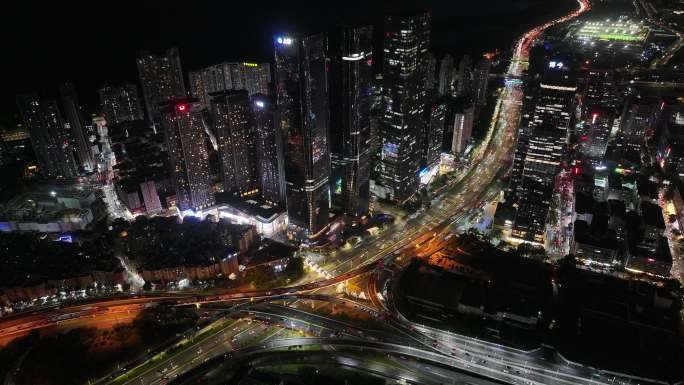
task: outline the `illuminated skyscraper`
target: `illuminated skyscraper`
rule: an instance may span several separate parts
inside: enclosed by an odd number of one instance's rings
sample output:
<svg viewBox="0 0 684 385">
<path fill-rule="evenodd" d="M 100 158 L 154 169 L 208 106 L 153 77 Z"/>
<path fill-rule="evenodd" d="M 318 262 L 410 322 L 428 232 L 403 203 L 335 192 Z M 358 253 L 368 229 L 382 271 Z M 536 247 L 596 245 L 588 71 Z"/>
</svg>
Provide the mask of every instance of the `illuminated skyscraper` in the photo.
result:
<svg viewBox="0 0 684 385">
<path fill-rule="evenodd" d="M 332 169 L 333 175 L 332 181 L 333 197 L 339 196 L 343 212 L 350 217 L 357 218 L 367 214 L 369 207 L 370 187 L 370 108 L 372 92 L 372 27 L 344 28 L 331 33 L 329 37 L 329 50 L 331 59 L 330 94 L 331 153 L 333 161 Z"/>
<path fill-rule="evenodd" d="M 466 148 L 471 138 L 474 119 L 474 106 L 468 102 L 464 104 L 460 103 L 453 105 L 447 115 L 448 119 L 447 124 L 451 126 L 450 131 L 452 132 L 451 149 L 451 153 L 457 156 L 462 155 Z"/>
<path fill-rule="evenodd" d="M 268 96 L 261 94 L 256 94 L 252 96 L 252 115 L 256 149 L 258 174 L 263 197 L 269 201 L 278 203 L 286 201 L 284 179 L 284 164 L 282 135 L 276 123 L 278 118 L 275 106 L 272 100 Z"/>
<path fill-rule="evenodd" d="M 247 90 L 250 97 L 255 94 L 269 94 L 269 84 L 271 80 L 270 63 L 228 62 L 214 65 L 195 71 L 189 72 L 190 90 L 193 97 L 198 99 L 206 109 L 210 104 L 210 99 L 209 94 L 222 91 L 231 90 Z"/>
<path fill-rule="evenodd" d="M 385 105 L 379 122 L 382 140 L 380 166 L 379 165 L 380 182 L 385 188 L 390 198 L 397 202 L 403 202 L 414 194 L 418 188 L 420 163 L 423 152 L 424 123 L 423 118 L 427 98 L 426 87 L 428 64 L 430 57 L 428 50 L 430 31 L 430 13 L 418 13 L 417 14 L 388 16 L 385 20 L 383 74 Z"/>
<path fill-rule="evenodd" d="M 520 197 L 511 235 L 519 241 L 531 242 L 543 245 L 545 238 L 547 221 L 556 175 L 560 170 L 566 147 L 566 136 L 564 131 L 557 129 L 554 125 L 546 123 L 535 127 L 533 134 L 528 139 L 524 160 L 522 182 L 519 188 Z"/>
<path fill-rule="evenodd" d="M 205 132 L 202 120 L 201 106 L 195 101 L 182 100 L 162 106 L 160 110 L 168 150 L 173 182 L 176 192 L 178 208 L 182 211 L 202 209 L 214 204 L 214 198 L 209 168 L 208 152 L 205 140 Z"/>
<path fill-rule="evenodd" d="M 382 73 L 376 74 L 372 82 L 370 130 L 371 144 L 370 143 L 371 153 L 371 168 L 376 170 L 379 163 L 381 146 L 382 142 L 380 126 L 380 120 L 384 110 L 384 95 Z"/>
<path fill-rule="evenodd" d="M 574 108 L 575 93 L 577 89 L 576 84 L 576 79 L 569 72 L 565 71 L 561 62 L 561 68 L 557 67 L 558 63 L 551 62 L 550 67 L 544 74 L 540 86 L 538 98 L 535 107 L 532 120 L 529 125 L 531 129 L 542 124 L 550 124 L 569 135 Z"/>
<path fill-rule="evenodd" d="M 614 70 L 591 69 L 583 70 L 578 80 L 579 88 L 581 91 L 583 102 L 586 105 L 599 106 L 609 108 L 616 107 L 620 102 L 620 97 L 614 81 Z"/>
<path fill-rule="evenodd" d="M 98 90 L 100 101 L 100 107 L 102 112 L 110 125 L 128 121 L 143 120 L 143 111 L 136 85 L 132 83 L 124 83 L 118 86 L 107 86 L 103 87 Z"/>
<path fill-rule="evenodd" d="M 556 175 L 560 170 L 563 157 L 565 153 L 566 141 L 564 132 L 556 129 L 553 125 L 548 124 L 544 124 L 535 128 L 533 135 L 529 138 L 526 153 L 523 171 L 523 176 L 553 186 Z"/>
<path fill-rule="evenodd" d="M 447 105 L 446 101 L 441 100 L 433 104 L 429 111 L 428 140 L 426 159 L 426 165 L 431 166 L 435 165 L 440 161 L 442 149 L 444 133 Z"/>
<path fill-rule="evenodd" d="M 330 177 L 329 128 L 327 81 L 327 65 L 325 51 L 325 39 L 323 35 L 300 37 L 292 35 L 279 35 L 274 38 L 275 52 L 277 102 L 284 146 L 285 172 L 288 217 L 291 224 L 308 231 L 309 236 L 314 236 L 326 228 L 329 220 L 330 194 L 329 181 Z"/>
<path fill-rule="evenodd" d="M 159 119 L 159 105 L 186 98 L 185 87 L 178 48 L 170 48 L 162 55 L 155 55 L 147 51 L 141 51 L 137 59 L 137 64 L 139 76 L 145 102 L 146 109 L 149 120 L 153 122 Z"/>
<path fill-rule="evenodd" d="M 35 94 L 24 94 L 17 97 L 18 107 L 30 135 L 30 139 L 43 175 L 49 177 L 61 177 L 70 178 L 77 175 L 77 167 L 74 157 L 69 133 L 62 118 L 56 100 L 52 99 L 41 99 Z"/>
<path fill-rule="evenodd" d="M 73 141 L 73 145 L 78 159 L 77 164 L 85 171 L 89 172 L 94 170 L 95 164 L 85 130 L 86 130 L 85 122 L 84 118 L 75 88 L 72 83 L 64 83 L 59 88 L 60 96 L 66 119 L 70 128 L 71 137 Z"/>
<path fill-rule="evenodd" d="M 582 152 L 594 166 L 598 166 L 603 161 L 607 148 L 614 119 L 613 112 L 611 109 L 603 109 L 599 107 L 586 107 L 586 120 L 587 130 L 586 135 L 580 137 L 580 148 Z"/>
<path fill-rule="evenodd" d="M 572 125 L 571 121 L 575 110 L 574 106 L 576 86 L 572 72 L 560 61 L 551 61 L 543 75 L 536 94 L 531 92 L 531 96 L 523 105 L 523 111 L 530 111 L 522 119 L 524 123 L 520 126 L 514 162 L 509 187 L 509 191 L 520 197 L 523 179 L 525 161 L 530 143 L 530 139 L 534 134 L 536 128 L 542 125 L 551 125 L 561 132 L 567 140 L 570 135 Z"/>
<path fill-rule="evenodd" d="M 561 61 L 551 61 L 543 75 L 536 97 L 528 99 L 534 108 L 530 110 L 528 126 L 520 129 L 513 168 L 508 189 L 506 207 L 512 207 L 510 223 L 512 239 L 516 242 L 529 242 L 544 246 L 550 204 L 558 172 L 560 171 L 567 149 L 567 142 L 572 126 L 576 86 L 573 74 Z"/>
<path fill-rule="evenodd" d="M 244 90 L 235 90 L 211 94 L 211 107 L 216 134 L 224 191 L 236 193 L 242 196 L 256 195 L 259 191 L 259 183 L 257 177 L 256 157 L 254 139 L 251 124 L 251 108 L 248 93 Z"/>
</svg>

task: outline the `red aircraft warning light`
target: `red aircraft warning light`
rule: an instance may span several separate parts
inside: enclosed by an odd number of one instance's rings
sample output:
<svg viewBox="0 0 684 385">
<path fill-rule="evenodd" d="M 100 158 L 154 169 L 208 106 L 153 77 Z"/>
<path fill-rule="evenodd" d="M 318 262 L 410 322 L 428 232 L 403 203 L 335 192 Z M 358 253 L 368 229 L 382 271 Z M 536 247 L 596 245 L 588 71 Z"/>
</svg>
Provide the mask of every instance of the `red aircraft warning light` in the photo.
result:
<svg viewBox="0 0 684 385">
<path fill-rule="evenodd" d="M 185 104 L 180 104 L 176 106 L 176 107 L 179 112 L 183 112 L 186 111 L 187 107 L 187 105 Z"/>
</svg>

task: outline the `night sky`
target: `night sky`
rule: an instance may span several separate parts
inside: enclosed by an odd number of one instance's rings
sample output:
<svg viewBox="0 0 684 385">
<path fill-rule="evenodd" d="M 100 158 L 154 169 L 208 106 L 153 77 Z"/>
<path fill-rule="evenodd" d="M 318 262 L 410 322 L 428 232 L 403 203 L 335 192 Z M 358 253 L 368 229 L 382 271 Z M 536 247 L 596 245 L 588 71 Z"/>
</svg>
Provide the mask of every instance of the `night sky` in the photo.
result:
<svg viewBox="0 0 684 385">
<path fill-rule="evenodd" d="M 322 31 L 335 24 L 344 23 L 354 24 L 378 22 L 384 12 L 425 9 L 433 13 L 432 47 L 439 58 L 445 51 L 459 56 L 464 53 L 478 54 L 496 48 L 506 48 L 515 36 L 528 27 L 575 6 L 574 0 L 489 0 L 467 1 L 460 0 L 390 1 L 261 1 L 257 0 L 197 1 L 57 1 L 11 0 L 4 3 L 0 18 L 0 29 L 4 37 L 0 70 L 3 78 L 0 94 L 0 116 L 5 123 L 9 116 L 16 115 L 15 96 L 18 92 L 37 91 L 45 95 L 56 95 L 58 82 L 73 80 L 88 111 L 94 111 L 97 102 L 96 88 L 107 82 L 115 83 L 127 80 L 137 80 L 135 57 L 139 48 L 162 49 L 175 44 L 179 47 L 184 71 L 226 60 L 272 60 L 271 36 L 278 31 L 289 30 L 308 32 Z"/>
</svg>

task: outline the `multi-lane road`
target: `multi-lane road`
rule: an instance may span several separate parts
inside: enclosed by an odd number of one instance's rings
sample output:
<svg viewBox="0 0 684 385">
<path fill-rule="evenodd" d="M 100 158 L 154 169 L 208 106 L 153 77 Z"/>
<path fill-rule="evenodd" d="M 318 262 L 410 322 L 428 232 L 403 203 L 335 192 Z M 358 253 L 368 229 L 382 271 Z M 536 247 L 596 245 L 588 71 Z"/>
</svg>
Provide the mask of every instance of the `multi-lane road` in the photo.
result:
<svg viewBox="0 0 684 385">
<path fill-rule="evenodd" d="M 71 328 L 83 326 L 97 326 L 101 327 L 130 322 L 146 306 L 164 301 L 175 301 L 181 297 L 174 296 L 143 296 L 134 298 L 119 298 L 93 303 L 72 306 L 61 308 L 49 308 L 36 311 L 32 313 L 6 317 L 0 321 L 0 348 L 15 338 L 20 337 L 34 331 L 56 327 Z"/>
<path fill-rule="evenodd" d="M 399 323 L 399 328 L 405 328 L 405 333 L 397 333 L 391 330 L 365 330 L 324 316 L 282 306 L 262 302 L 248 304 L 231 313 L 235 317 L 242 317 L 211 338 L 186 348 L 183 352 L 149 367 L 142 373 L 127 380 L 127 384 L 153 384 L 162 383 L 209 361 L 209 365 L 217 364 L 228 356 L 253 354 L 267 351 L 305 348 L 312 351 L 321 351 L 329 348 L 340 349 L 347 354 L 358 352 L 380 352 L 402 357 L 409 364 L 420 366 L 420 362 L 427 362 L 449 368 L 471 373 L 505 383 L 536 384 L 659 384 L 653 381 L 624 377 L 562 362 L 555 362 L 554 358 L 541 350 L 527 352 L 410 323 L 400 316 L 389 321 Z M 292 329 L 300 331 L 300 335 L 290 335 L 288 339 L 281 337 Z M 244 340 L 251 340 L 246 348 Z M 416 378 L 406 378 L 412 383 Z"/>
</svg>

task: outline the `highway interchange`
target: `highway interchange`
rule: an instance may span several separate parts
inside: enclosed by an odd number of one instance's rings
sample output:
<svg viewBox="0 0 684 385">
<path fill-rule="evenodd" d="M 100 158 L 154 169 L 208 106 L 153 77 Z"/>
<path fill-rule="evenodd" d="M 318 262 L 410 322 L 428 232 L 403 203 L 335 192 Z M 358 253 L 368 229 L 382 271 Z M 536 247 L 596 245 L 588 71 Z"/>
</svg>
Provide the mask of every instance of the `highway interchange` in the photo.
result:
<svg viewBox="0 0 684 385">
<path fill-rule="evenodd" d="M 469 169 L 459 178 L 449 182 L 430 207 L 406 220 L 398 218 L 393 228 L 349 250 L 341 250 L 332 259 L 319 261 L 323 279 L 282 288 L 206 296 L 143 296 L 55 310 L 39 311 L 26 316 L 18 316 L 0 322 L 0 342 L 39 329 L 66 322 L 89 324 L 107 320 L 117 314 L 134 314 L 149 303 L 174 302 L 177 306 L 216 304 L 222 306 L 214 318 L 222 324 L 219 330 L 156 360 L 151 359 L 131 367 L 127 366 L 94 383 L 149 384 L 180 383 L 186 373 L 195 368 L 221 362 L 232 357 L 255 355 L 276 351 L 286 354 L 304 349 L 315 351 L 335 350 L 339 364 L 382 373 L 405 383 L 540 384 L 647 384 L 659 382 L 606 373 L 566 362 L 541 350 L 528 352 L 412 323 L 397 311 L 387 293 L 380 294 L 397 258 L 409 254 L 432 240 L 444 238 L 475 209 L 496 197 L 498 191 L 491 188 L 507 168 L 514 149 L 523 94 L 520 82 L 507 82 L 499 95 L 490 129 L 479 147 L 474 150 Z M 570 14 L 530 30 L 516 42 L 507 78 L 519 78 L 526 66 L 531 45 L 545 29 L 576 17 L 591 8 L 587 0 L 578 0 L 579 8 Z M 306 301 L 333 304 L 369 314 L 376 319 L 383 319 L 385 327 L 371 330 L 360 328 L 307 310 Z M 371 368 L 354 358 L 354 353 L 371 351 L 404 360 L 405 369 L 398 372 L 390 366 L 379 364 Z M 336 290 L 339 285 L 351 280 L 363 289 L 370 302 L 341 299 Z M 420 373 L 429 367 L 428 373 Z"/>
</svg>

